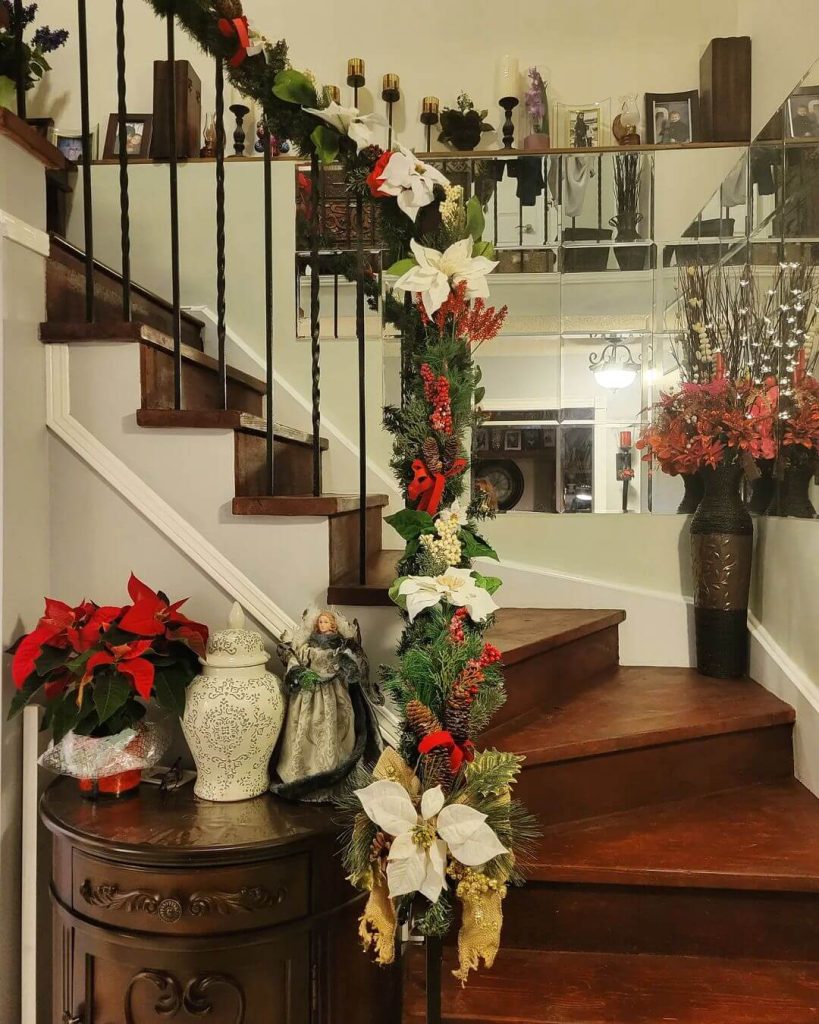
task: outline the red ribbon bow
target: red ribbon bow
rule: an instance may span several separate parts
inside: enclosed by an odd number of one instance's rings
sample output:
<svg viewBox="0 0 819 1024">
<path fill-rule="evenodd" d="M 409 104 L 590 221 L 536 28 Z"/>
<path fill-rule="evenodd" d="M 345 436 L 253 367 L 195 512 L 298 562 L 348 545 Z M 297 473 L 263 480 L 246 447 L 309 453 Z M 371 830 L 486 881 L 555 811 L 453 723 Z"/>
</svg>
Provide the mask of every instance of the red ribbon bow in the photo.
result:
<svg viewBox="0 0 819 1024">
<path fill-rule="evenodd" d="M 231 19 L 223 18 L 218 21 L 217 26 L 221 34 L 228 38 L 236 36 L 238 43 L 237 51 L 229 61 L 230 66 L 235 67 L 242 63 L 248 54 L 250 47 L 249 27 L 246 16 L 242 16 Z"/>
<path fill-rule="evenodd" d="M 445 472 L 430 473 L 423 461 L 418 458 L 412 462 L 413 478 L 408 487 L 408 495 L 411 501 L 417 501 L 416 510 L 425 511 L 433 517 L 439 509 L 447 479 L 463 472 L 466 468 L 467 464 L 465 459 L 459 458 L 454 460 L 450 468 Z"/>
<path fill-rule="evenodd" d="M 450 768 L 455 775 L 459 771 L 464 761 L 470 762 L 474 760 L 474 745 L 468 740 L 462 744 L 458 744 L 449 731 L 443 730 L 429 734 L 418 745 L 419 753 L 426 754 L 435 749 L 442 747 L 449 751 Z"/>
</svg>

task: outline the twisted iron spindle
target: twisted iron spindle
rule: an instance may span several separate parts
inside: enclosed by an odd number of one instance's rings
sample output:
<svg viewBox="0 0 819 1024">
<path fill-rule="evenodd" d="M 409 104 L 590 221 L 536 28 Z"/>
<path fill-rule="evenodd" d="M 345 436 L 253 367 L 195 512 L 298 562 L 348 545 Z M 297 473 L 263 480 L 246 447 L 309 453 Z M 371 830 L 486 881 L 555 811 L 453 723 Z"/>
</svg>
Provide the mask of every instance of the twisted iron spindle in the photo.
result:
<svg viewBox="0 0 819 1024">
<path fill-rule="evenodd" d="M 310 310 L 312 403 L 313 494 L 318 497 L 321 492 L 320 412 L 320 278 L 318 221 L 320 197 L 319 190 L 319 162 L 317 153 L 311 155 L 311 192 L 312 202 L 310 222 L 310 235 L 311 295 Z"/>
<path fill-rule="evenodd" d="M 177 105 L 175 46 L 175 4 L 171 0 L 166 17 L 167 38 L 168 90 L 167 114 L 169 125 L 169 175 L 171 254 L 173 322 L 174 400 L 174 408 L 179 411 L 182 407 L 182 374 L 181 317 L 179 242 L 178 179 L 177 131 L 176 117 Z"/>
<path fill-rule="evenodd" d="M 23 5 L 22 0 L 14 0 L 13 8 L 14 28 L 14 39 L 16 70 L 16 91 L 17 111 L 18 117 L 26 118 L 26 94 L 24 70 L 23 17 Z"/>
<path fill-rule="evenodd" d="M 268 494 L 273 495 L 275 478 L 274 467 L 274 386 L 273 363 L 273 253 L 272 230 L 272 162 L 270 130 L 266 120 L 263 138 L 264 150 L 263 170 L 264 188 L 264 254 L 265 276 L 265 341 L 266 363 L 266 462 L 268 474 Z"/>
<path fill-rule="evenodd" d="M 122 310 L 124 321 L 129 322 L 131 318 L 130 224 L 129 180 L 128 174 L 127 128 L 125 33 L 124 0 L 116 0 L 115 7 L 116 36 L 117 94 L 118 139 L 121 237 Z"/>
<path fill-rule="evenodd" d="M 366 492 L 367 483 L 366 392 L 365 384 L 366 376 L 364 289 L 363 199 L 360 194 L 356 196 L 357 260 L 356 287 L 356 325 L 358 368 L 359 456 L 359 584 L 366 585 L 367 573 L 367 507 Z"/>
<path fill-rule="evenodd" d="M 426 1024 L 441 1024 L 441 997 L 442 975 L 443 942 L 440 937 L 427 936 L 425 940 L 426 964 Z"/>
<path fill-rule="evenodd" d="M 225 167 L 224 88 L 223 59 L 217 56 L 215 64 L 215 88 L 216 156 L 215 170 L 216 184 L 216 287 L 219 400 L 222 409 L 228 409 L 226 359 L 226 330 L 225 271 L 226 267 L 225 246 Z"/>
<path fill-rule="evenodd" d="M 86 0 L 78 0 L 78 40 L 80 71 L 80 86 L 82 153 L 83 164 L 82 171 L 85 256 L 85 305 L 86 321 L 93 322 L 95 309 L 94 280 L 92 191 L 91 178 L 91 137 L 89 107 L 88 51 Z"/>
</svg>

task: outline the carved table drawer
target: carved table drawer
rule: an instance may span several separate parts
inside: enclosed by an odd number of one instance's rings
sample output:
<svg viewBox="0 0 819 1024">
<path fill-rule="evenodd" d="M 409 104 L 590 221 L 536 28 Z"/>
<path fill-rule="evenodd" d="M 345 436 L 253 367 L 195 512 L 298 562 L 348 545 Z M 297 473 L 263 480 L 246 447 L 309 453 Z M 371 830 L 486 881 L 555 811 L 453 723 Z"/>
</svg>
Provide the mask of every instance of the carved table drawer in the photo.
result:
<svg viewBox="0 0 819 1024">
<path fill-rule="evenodd" d="M 303 854 L 234 867 L 175 869 L 126 867 L 74 850 L 72 868 L 72 904 L 75 911 L 100 923 L 132 930 L 182 935 L 212 934 L 264 927 L 296 919 L 308 914 L 308 854 Z"/>
</svg>

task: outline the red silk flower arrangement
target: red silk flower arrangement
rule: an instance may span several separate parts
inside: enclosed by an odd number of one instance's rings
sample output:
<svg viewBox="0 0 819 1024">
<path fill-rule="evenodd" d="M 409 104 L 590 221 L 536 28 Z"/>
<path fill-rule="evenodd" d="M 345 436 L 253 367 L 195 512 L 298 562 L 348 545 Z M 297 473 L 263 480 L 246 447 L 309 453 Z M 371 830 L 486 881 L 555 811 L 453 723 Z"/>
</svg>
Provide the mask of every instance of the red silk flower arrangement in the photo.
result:
<svg viewBox="0 0 819 1024">
<path fill-rule="evenodd" d="M 664 472 L 673 475 L 694 473 L 704 467 L 714 468 L 723 463 L 731 464 L 745 459 L 770 459 L 776 456 L 775 423 L 776 398 L 769 389 L 754 386 L 746 377 L 736 382 L 723 376 L 706 383 L 685 383 L 676 391 L 662 394 L 653 409 L 652 419 L 643 430 L 637 444 L 638 449 L 645 451 L 644 460 L 656 459 Z"/>
<path fill-rule="evenodd" d="M 50 728 L 57 743 L 70 731 L 83 736 L 112 736 L 134 725 L 145 715 L 145 703 L 153 698 L 161 707 L 180 715 L 184 712 L 186 687 L 197 673 L 200 656 L 204 655 L 208 633 L 207 626 L 190 620 L 179 610 L 184 601 L 172 602 L 160 591 L 156 592 L 131 574 L 127 590 L 132 603 L 124 606 L 100 606 L 86 599 L 75 607 L 50 598 L 45 599 L 45 611 L 35 629 L 19 638 L 8 652 L 13 654 L 12 676 L 17 691 L 11 704 L 9 719 L 31 701 L 43 700 L 46 710 L 42 728 Z"/>
<path fill-rule="evenodd" d="M 782 438 L 782 445 L 795 451 L 801 448 L 809 458 L 819 456 L 819 382 L 812 375 L 806 375 L 799 382 L 795 383 L 790 394 L 780 400 L 783 407 L 781 418 L 784 426 Z"/>
</svg>

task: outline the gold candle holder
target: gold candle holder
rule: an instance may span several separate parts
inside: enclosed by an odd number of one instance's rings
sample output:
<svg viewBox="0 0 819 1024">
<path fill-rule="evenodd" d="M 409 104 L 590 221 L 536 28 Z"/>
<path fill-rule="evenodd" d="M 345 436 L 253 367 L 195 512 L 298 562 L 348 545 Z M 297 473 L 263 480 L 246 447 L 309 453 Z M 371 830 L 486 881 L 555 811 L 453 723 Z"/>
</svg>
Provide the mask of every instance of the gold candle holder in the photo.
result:
<svg viewBox="0 0 819 1024">
<path fill-rule="evenodd" d="M 437 123 L 439 119 L 440 102 L 438 97 L 432 96 L 423 97 L 422 106 L 421 123 L 427 125 L 433 125 Z"/>
<path fill-rule="evenodd" d="M 327 85 L 325 88 L 326 95 L 329 102 L 334 102 L 339 105 L 341 98 L 340 88 L 336 85 Z"/>
<path fill-rule="evenodd" d="M 383 76 L 382 85 L 382 99 L 389 103 L 397 102 L 400 97 L 400 80 L 397 74 L 388 73 Z"/>
<path fill-rule="evenodd" d="M 347 84 L 354 88 L 361 88 L 365 83 L 365 63 L 363 59 L 359 58 L 349 58 L 347 65 Z"/>
</svg>

